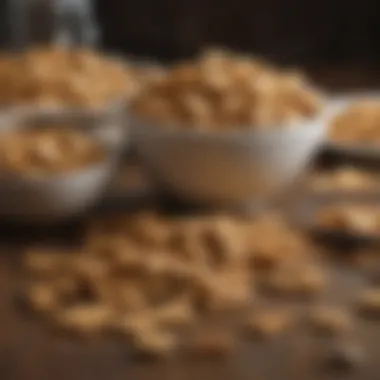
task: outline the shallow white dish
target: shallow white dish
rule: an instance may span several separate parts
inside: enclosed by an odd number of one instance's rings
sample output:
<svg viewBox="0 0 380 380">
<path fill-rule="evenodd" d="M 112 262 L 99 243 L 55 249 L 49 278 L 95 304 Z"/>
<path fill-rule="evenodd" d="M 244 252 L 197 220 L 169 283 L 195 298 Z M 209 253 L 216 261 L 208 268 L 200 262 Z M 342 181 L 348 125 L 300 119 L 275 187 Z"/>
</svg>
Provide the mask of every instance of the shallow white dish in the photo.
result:
<svg viewBox="0 0 380 380">
<path fill-rule="evenodd" d="M 71 123 L 77 122 L 76 126 L 100 143 L 106 151 L 106 158 L 101 162 L 68 173 L 38 178 L 0 172 L 0 217 L 28 223 L 55 222 L 74 217 L 83 213 L 96 204 L 104 194 L 105 190 L 117 167 L 119 152 L 106 138 L 97 132 L 97 128 L 89 128 L 79 119 L 71 119 Z M 36 117 L 29 119 L 25 114 L 11 115 L 0 115 L 0 134 L 23 128 L 22 123 L 31 120 L 36 121 Z M 99 129 L 103 123 L 99 121 Z"/>
<path fill-rule="evenodd" d="M 137 151 L 146 167 L 158 182 L 172 193 L 187 200 L 204 203 L 221 204 L 237 204 L 268 201 L 287 188 L 304 170 L 323 144 L 327 127 L 335 111 L 335 107 L 326 107 L 324 111 L 314 119 L 301 121 L 295 125 L 266 131 L 249 129 L 226 132 L 201 132 L 193 130 L 175 129 L 167 129 L 137 118 L 132 118 L 131 122 L 132 134 Z"/>
<path fill-rule="evenodd" d="M 346 156 L 380 159 L 380 141 L 375 145 L 359 143 L 355 144 L 347 143 L 340 143 L 336 141 L 332 141 L 326 140 L 325 149 L 327 152 Z M 364 92 L 362 93 L 356 93 L 335 97 L 332 102 L 333 106 L 336 107 L 336 114 L 343 112 L 349 108 L 352 105 L 360 101 L 367 100 L 374 100 L 378 101 L 380 106 L 380 92 Z"/>
</svg>

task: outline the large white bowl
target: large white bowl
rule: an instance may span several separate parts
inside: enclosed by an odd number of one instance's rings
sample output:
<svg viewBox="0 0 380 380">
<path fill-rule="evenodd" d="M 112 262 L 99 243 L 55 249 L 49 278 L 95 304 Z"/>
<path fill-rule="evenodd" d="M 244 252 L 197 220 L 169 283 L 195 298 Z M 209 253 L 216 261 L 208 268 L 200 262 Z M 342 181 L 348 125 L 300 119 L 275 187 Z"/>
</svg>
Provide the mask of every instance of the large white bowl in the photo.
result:
<svg viewBox="0 0 380 380">
<path fill-rule="evenodd" d="M 156 180 L 170 192 L 189 201 L 214 204 L 235 203 L 266 202 L 285 190 L 304 170 L 317 153 L 323 143 L 327 127 L 334 113 L 334 109 L 327 107 L 324 111 L 314 119 L 301 121 L 289 127 L 274 128 L 266 131 L 250 129 L 227 132 L 204 132 L 180 129 L 167 129 L 135 117 L 131 119 L 132 134 L 137 151 L 145 165 Z"/>
<path fill-rule="evenodd" d="M 82 214 L 97 203 L 103 195 L 117 167 L 119 152 L 110 141 L 98 132 L 98 128 L 87 128 L 87 125 L 82 123 L 80 119 L 76 119 L 77 127 L 82 129 L 103 146 L 106 151 L 106 158 L 101 162 L 68 173 L 38 178 L 18 175 L 4 172 L 0 173 L 0 217 L 12 220 L 30 223 L 49 222 L 56 222 Z M 0 115 L 0 134 L 8 132 L 23 127 L 21 122 L 29 119 L 24 115 L 16 115 Z M 71 119 L 72 124 L 75 119 Z"/>
</svg>

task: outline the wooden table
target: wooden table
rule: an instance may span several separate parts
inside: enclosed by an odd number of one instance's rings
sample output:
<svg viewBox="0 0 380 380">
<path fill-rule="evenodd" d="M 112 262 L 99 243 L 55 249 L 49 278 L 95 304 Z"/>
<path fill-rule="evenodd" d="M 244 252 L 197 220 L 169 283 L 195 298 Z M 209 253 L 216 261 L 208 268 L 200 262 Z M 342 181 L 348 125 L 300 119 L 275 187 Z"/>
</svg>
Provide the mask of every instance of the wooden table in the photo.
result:
<svg viewBox="0 0 380 380">
<path fill-rule="evenodd" d="M 174 358 L 155 363 L 141 363 L 129 360 L 128 349 L 122 342 L 100 338 L 89 341 L 81 341 L 55 334 L 47 329 L 43 323 L 24 311 L 17 302 L 20 289 L 20 254 L 18 249 L 14 249 L 16 243 L 26 245 L 29 238 L 42 239 L 52 238 L 57 231 L 46 229 L 42 231 L 32 231 L 8 226 L 3 224 L 0 228 L 0 241 L 2 245 L 0 260 L 0 380 L 119 380 L 130 379 L 153 380 L 185 380 L 189 379 L 210 380 L 279 380 L 299 380 L 336 379 L 336 375 L 321 370 L 319 356 L 326 348 L 328 343 L 312 339 L 299 328 L 272 342 L 264 344 L 242 343 L 233 357 L 225 362 L 209 362 L 195 361 L 188 358 Z M 361 342 L 366 352 L 366 363 L 355 372 L 348 373 L 341 378 L 356 380 L 380 380 L 380 366 L 378 357 L 380 350 L 380 325 L 364 323 L 359 324 L 354 337 L 355 341 Z M 332 281 L 324 296 L 324 303 L 340 304 L 348 306 L 364 284 L 364 279 L 349 268 L 328 263 L 328 267 L 332 274 Z M 314 77 L 335 89 L 359 88 L 380 82 L 380 78 L 369 72 L 357 71 L 332 71 L 314 70 Z M 59 235 L 70 235 L 80 232 L 80 221 L 74 226 L 70 226 L 59 230 Z M 143 182 L 137 179 L 129 179 L 123 176 L 127 188 L 134 180 L 138 184 L 136 188 L 145 188 Z M 9 243 L 9 237 L 12 233 L 17 238 Z M 293 306 L 302 308 L 306 306 L 301 303 Z"/>
</svg>

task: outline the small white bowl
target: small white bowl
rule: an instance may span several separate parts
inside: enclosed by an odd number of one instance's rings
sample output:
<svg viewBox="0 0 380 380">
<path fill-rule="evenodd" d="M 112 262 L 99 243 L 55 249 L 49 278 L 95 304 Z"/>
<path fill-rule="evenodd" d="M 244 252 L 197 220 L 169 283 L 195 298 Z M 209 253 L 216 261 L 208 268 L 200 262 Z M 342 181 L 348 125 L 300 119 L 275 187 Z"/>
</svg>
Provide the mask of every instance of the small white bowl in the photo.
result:
<svg viewBox="0 0 380 380">
<path fill-rule="evenodd" d="M 100 143 L 106 151 L 106 158 L 102 161 L 68 173 L 38 178 L 19 175 L 10 173 L 0 172 L 0 217 L 9 220 L 30 223 L 54 223 L 80 215 L 95 205 L 103 195 L 117 167 L 119 153 L 109 141 L 99 134 L 92 128 L 88 128 L 76 118 L 79 128 Z M 27 122 L 31 120 L 21 113 L 17 116 L 8 114 L 0 116 L 0 134 L 23 128 L 22 122 Z M 36 122 L 36 117 L 31 119 Z"/>
<path fill-rule="evenodd" d="M 132 136 L 138 153 L 145 165 L 157 181 L 172 193 L 186 200 L 210 204 L 238 204 L 266 202 L 285 190 L 304 170 L 323 144 L 326 130 L 333 113 L 329 106 L 314 119 L 300 121 L 296 124 L 288 127 L 274 128 L 266 131 L 250 129 L 221 132 L 204 132 L 180 129 L 167 129 L 135 117 L 131 119 Z"/>
<path fill-rule="evenodd" d="M 364 158 L 379 160 L 380 158 L 380 140 L 378 144 L 356 143 L 349 143 L 334 141 L 327 139 L 325 146 L 325 150 L 330 153 L 337 154 L 341 156 Z M 335 97 L 332 101 L 332 105 L 335 109 L 336 116 L 346 111 L 353 105 L 359 102 L 366 101 L 378 101 L 380 107 L 380 93 L 372 92 L 364 92 L 362 93 L 354 93 L 342 96 Z"/>
</svg>

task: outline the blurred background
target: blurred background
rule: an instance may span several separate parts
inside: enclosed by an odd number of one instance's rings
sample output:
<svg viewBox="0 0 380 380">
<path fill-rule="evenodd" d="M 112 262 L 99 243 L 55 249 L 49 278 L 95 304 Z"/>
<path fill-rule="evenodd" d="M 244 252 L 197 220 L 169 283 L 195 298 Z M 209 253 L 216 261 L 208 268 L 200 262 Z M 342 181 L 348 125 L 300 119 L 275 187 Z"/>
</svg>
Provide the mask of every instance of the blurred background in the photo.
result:
<svg viewBox="0 0 380 380">
<path fill-rule="evenodd" d="M 220 45 L 243 51 L 251 51 L 283 63 L 314 65 L 359 65 L 376 66 L 380 59 L 380 26 L 378 19 L 379 2 L 375 0 L 365 0 L 348 2 L 344 0 L 323 0 L 315 1 L 293 0 L 210 0 L 206 1 L 196 0 L 175 1 L 171 0 L 94 0 L 93 5 L 97 20 L 101 29 L 101 43 L 105 48 L 138 55 L 158 57 L 167 60 L 174 60 L 192 55 L 204 47 L 211 45 Z M 52 0 L 1 0 L 0 5 L 1 26 L 0 33 L 2 47 L 10 46 L 8 7 L 10 3 L 38 3 L 41 8 Z M 41 29 L 46 28 L 40 21 L 38 24 Z M 42 21 L 44 16 L 42 11 L 39 16 Z"/>
<path fill-rule="evenodd" d="M 191 56 L 207 46 L 222 46 L 245 52 L 252 52 L 282 64 L 301 65 L 320 81 L 334 87 L 365 87 L 374 86 L 379 83 L 376 72 L 376 67 L 380 60 L 380 25 L 378 21 L 379 2 L 375 0 L 363 0 L 359 2 L 340 0 L 307 1 L 301 0 L 228 0 L 190 0 L 177 1 L 171 0 L 141 0 L 137 1 L 121 0 L 87 0 L 93 10 L 99 31 L 99 42 L 105 49 L 143 57 L 172 61 Z M 24 26 L 20 9 L 34 3 L 34 10 L 30 12 L 34 22 L 33 33 L 33 41 L 43 41 L 49 28 L 52 28 L 51 19 L 47 16 L 46 9 L 53 3 L 84 3 L 77 0 L 1 0 L 0 5 L 0 43 L 3 48 L 12 47 L 14 43 L 14 37 Z M 19 13 L 13 10 L 18 7 Z"/>
<path fill-rule="evenodd" d="M 105 46 L 137 53 L 159 55 L 165 58 L 172 59 L 193 54 L 202 47 L 210 45 L 223 45 L 240 50 L 256 52 L 270 58 L 284 63 L 301 64 L 376 64 L 380 57 L 380 48 L 379 44 L 380 28 L 377 17 L 379 5 L 376 0 L 365 0 L 358 2 L 349 2 L 342 0 L 305 1 L 301 0 L 234 0 L 184 1 L 162 0 L 144 0 L 136 2 L 121 0 L 97 0 L 96 7 L 99 21 L 102 26 Z"/>
</svg>

